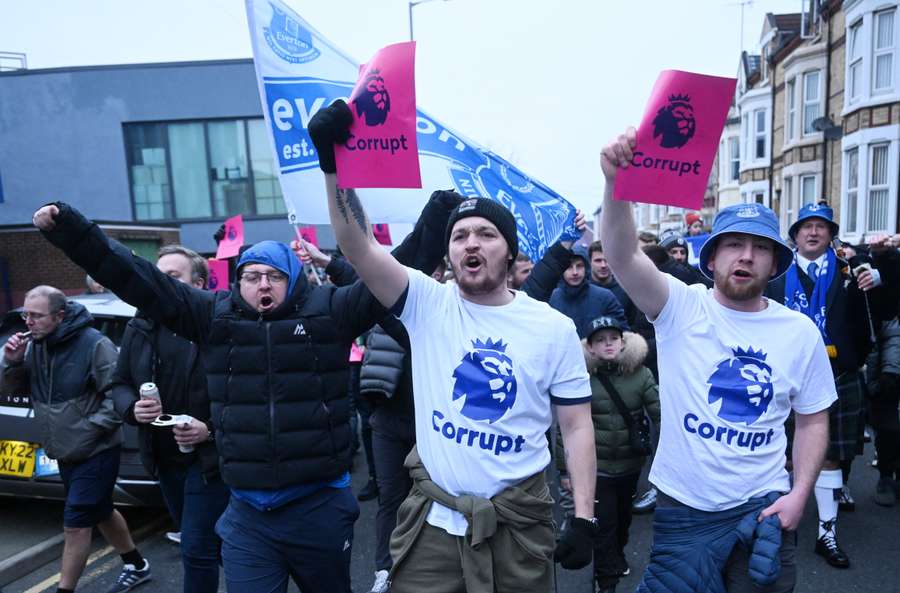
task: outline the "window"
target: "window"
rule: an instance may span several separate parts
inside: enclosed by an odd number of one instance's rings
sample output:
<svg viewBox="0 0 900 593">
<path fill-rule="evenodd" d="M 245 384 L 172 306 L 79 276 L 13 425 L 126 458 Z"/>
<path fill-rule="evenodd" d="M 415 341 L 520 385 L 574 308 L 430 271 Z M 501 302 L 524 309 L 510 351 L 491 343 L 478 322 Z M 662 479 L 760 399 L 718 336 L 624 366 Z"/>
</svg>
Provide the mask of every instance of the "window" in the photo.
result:
<svg viewBox="0 0 900 593">
<path fill-rule="evenodd" d="M 166 154 L 167 150 L 165 128 L 161 123 L 126 127 L 126 140 L 135 218 L 139 220 L 173 218 L 173 213 Z"/>
<path fill-rule="evenodd" d="M 894 40 L 893 25 L 895 9 L 874 13 L 872 94 L 891 91 L 892 83 L 894 48 Z"/>
<path fill-rule="evenodd" d="M 790 140 L 795 137 L 796 123 L 796 95 L 795 93 L 796 79 L 793 78 L 788 81 L 786 86 L 787 112 L 787 116 L 785 136 L 786 140 Z"/>
<path fill-rule="evenodd" d="M 783 183 L 783 195 L 782 202 L 783 202 L 786 215 L 787 224 L 789 225 L 793 223 L 794 207 L 794 201 L 792 193 L 793 177 L 785 177 Z"/>
<path fill-rule="evenodd" d="M 766 109 L 754 110 L 755 132 L 755 138 L 754 159 L 765 159 L 767 154 L 766 145 Z"/>
<path fill-rule="evenodd" d="M 728 142 L 729 148 L 730 168 L 728 180 L 731 181 L 735 181 L 739 180 L 740 160 L 740 145 L 738 137 L 731 137 Z"/>
<path fill-rule="evenodd" d="M 263 215 L 286 214 L 276 167 L 271 151 L 264 121 L 260 119 L 248 120 L 248 136 L 250 148 L 251 167 L 253 179 L 257 213 Z"/>
<path fill-rule="evenodd" d="M 844 224 L 844 230 L 848 233 L 857 233 L 857 211 L 859 176 L 859 152 L 858 148 L 853 148 L 847 152 L 847 192 L 846 205 L 844 211 L 846 214 Z"/>
<path fill-rule="evenodd" d="M 888 176 L 888 143 L 870 146 L 870 181 L 868 189 L 867 212 L 867 232 L 886 232 L 888 228 L 888 200 L 889 190 L 888 185 L 889 181 Z"/>
<path fill-rule="evenodd" d="M 862 69 L 862 53 L 861 46 L 862 42 L 860 36 L 863 22 L 862 19 L 851 25 L 848 32 L 847 55 L 848 68 L 847 79 L 847 91 L 851 102 L 859 98 L 861 91 L 862 83 L 861 79 Z"/>
<path fill-rule="evenodd" d="M 819 86 L 820 74 L 818 70 L 804 74 L 803 79 L 803 135 L 807 135 L 817 133 L 812 124 L 820 116 L 820 97 Z"/>
<path fill-rule="evenodd" d="M 762 192 L 757 192 L 755 193 L 754 194 L 754 202 L 758 204 L 764 204 L 764 193 Z"/>
<path fill-rule="evenodd" d="M 805 175 L 800 177 L 800 202 L 801 206 L 811 204 L 816 202 L 816 175 Z"/>
<path fill-rule="evenodd" d="M 168 137 L 175 205 L 175 213 L 178 218 L 198 218 L 211 216 L 210 192 L 204 131 L 202 123 L 168 124 Z"/>
<path fill-rule="evenodd" d="M 262 215 L 280 215 L 286 212 L 278 179 L 277 169 L 266 133 L 264 120 L 258 118 L 208 121 L 132 124 L 125 125 L 125 137 L 135 216 L 136 220 L 219 219 L 239 214 Z"/>
</svg>

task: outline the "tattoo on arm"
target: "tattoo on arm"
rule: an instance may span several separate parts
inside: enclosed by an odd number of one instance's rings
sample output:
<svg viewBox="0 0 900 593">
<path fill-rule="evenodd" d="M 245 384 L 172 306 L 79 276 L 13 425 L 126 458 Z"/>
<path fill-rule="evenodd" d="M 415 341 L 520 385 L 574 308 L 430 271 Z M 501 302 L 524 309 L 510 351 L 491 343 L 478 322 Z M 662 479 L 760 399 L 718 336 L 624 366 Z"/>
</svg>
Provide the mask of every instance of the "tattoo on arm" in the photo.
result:
<svg viewBox="0 0 900 593">
<path fill-rule="evenodd" d="M 337 207 L 345 222 L 349 224 L 351 215 L 357 224 L 364 233 L 368 233 L 370 231 L 366 215 L 361 203 L 354 189 L 346 189 L 338 188 L 336 192 Z"/>
</svg>

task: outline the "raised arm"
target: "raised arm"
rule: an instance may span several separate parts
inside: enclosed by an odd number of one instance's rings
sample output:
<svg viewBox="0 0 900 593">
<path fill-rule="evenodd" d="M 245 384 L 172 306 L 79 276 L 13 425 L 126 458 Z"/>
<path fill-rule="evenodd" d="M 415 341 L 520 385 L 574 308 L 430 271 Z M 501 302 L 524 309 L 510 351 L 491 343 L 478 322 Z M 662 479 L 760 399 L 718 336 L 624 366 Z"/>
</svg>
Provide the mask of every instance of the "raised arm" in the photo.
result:
<svg viewBox="0 0 900 593">
<path fill-rule="evenodd" d="M 161 272 L 154 264 L 133 254 L 131 250 L 105 235 L 97 225 L 86 218 L 74 208 L 64 203 L 58 202 L 41 208 L 34 214 L 33 222 L 42 232 L 44 237 L 63 252 L 67 257 L 123 300 L 177 333 L 195 342 L 203 343 L 208 336 L 216 293 L 196 289 Z"/>
<path fill-rule="evenodd" d="M 375 241 L 368 219 L 357 194 L 353 189 L 338 188 L 334 155 L 334 144 L 345 142 L 349 137 L 349 128 L 353 117 L 345 102 L 338 100 L 329 107 L 318 111 L 309 123 L 309 132 L 319 154 L 320 166 L 324 173 L 330 220 L 341 250 L 356 270 L 359 276 L 382 305 L 389 308 L 396 303 L 408 286 L 407 270 Z"/>
<path fill-rule="evenodd" d="M 613 190 L 618 169 L 628 167 L 633 155 L 635 143 L 635 129 L 630 127 L 627 131 L 605 147 L 602 152 L 601 163 L 606 182 L 601 218 L 600 232 L 607 261 L 617 280 L 638 308 L 650 318 L 655 318 L 662 310 L 668 298 L 668 285 L 664 276 L 639 248 L 631 202 L 613 200 Z"/>
</svg>

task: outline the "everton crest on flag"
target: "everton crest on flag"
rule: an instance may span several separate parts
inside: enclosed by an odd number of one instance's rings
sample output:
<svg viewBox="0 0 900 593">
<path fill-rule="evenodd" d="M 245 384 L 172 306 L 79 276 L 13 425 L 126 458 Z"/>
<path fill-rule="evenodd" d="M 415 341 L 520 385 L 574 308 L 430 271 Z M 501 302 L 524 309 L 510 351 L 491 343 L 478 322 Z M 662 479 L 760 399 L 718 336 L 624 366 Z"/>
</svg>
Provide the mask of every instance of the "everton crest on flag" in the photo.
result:
<svg viewBox="0 0 900 593">
<path fill-rule="evenodd" d="M 271 139 L 290 224 L 327 224 L 329 220 L 323 179 L 318 167 L 318 158 L 307 129 L 311 116 L 338 98 L 348 100 L 359 75 L 359 64 L 332 45 L 280 0 L 247 0 L 246 4 L 260 97 Z M 579 235 L 574 226 L 575 208 L 561 196 L 529 177 L 498 156 L 486 150 L 417 108 L 416 113 L 416 136 L 423 189 L 358 189 L 371 221 L 378 223 L 410 223 L 415 221 L 432 191 L 452 187 L 462 195 L 486 197 L 496 200 L 512 211 L 516 218 L 520 251 L 537 261 L 551 244 L 559 240 L 576 240 Z"/>
</svg>

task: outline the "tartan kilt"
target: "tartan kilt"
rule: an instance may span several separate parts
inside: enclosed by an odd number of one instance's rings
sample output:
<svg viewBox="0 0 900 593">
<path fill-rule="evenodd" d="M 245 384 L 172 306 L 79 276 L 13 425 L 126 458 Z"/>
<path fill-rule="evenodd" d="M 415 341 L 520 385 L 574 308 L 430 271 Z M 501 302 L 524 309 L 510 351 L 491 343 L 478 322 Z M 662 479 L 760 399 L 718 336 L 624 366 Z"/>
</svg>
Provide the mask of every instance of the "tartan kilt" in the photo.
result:
<svg viewBox="0 0 900 593">
<path fill-rule="evenodd" d="M 840 375 L 835 382 L 837 399 L 829 409 L 829 443 L 825 458 L 830 461 L 848 461 L 863 453 L 865 421 L 864 413 L 865 409 L 864 393 L 861 372 L 851 371 Z M 788 443 L 786 454 L 787 459 L 791 459 L 793 439 L 795 427 L 793 412 L 787 419 L 785 426 Z"/>
<path fill-rule="evenodd" d="M 838 398 L 829 409 L 829 445 L 826 456 L 828 461 L 847 461 L 863 453 L 865 421 L 864 413 L 865 407 L 865 401 L 862 383 L 862 375 L 857 371 L 842 373 L 835 381 L 835 385 Z"/>
</svg>

